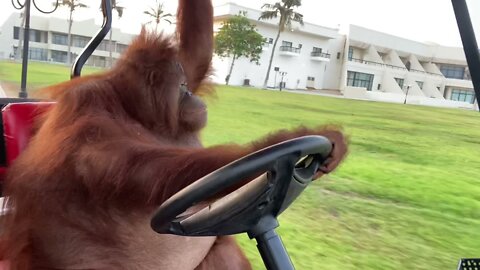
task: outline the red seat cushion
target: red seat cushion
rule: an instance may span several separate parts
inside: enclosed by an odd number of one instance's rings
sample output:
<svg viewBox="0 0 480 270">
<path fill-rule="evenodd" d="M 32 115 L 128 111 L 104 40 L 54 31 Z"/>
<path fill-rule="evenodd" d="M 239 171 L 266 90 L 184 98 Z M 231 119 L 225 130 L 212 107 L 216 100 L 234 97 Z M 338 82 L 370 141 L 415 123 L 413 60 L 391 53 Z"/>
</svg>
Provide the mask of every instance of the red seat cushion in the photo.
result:
<svg viewBox="0 0 480 270">
<path fill-rule="evenodd" d="M 0 182 L 4 180 L 6 176 L 6 172 L 7 168 L 5 167 L 0 167 Z"/>
<path fill-rule="evenodd" d="M 55 103 L 49 102 L 33 102 L 31 103 L 12 103 L 5 106 L 2 112 L 4 129 L 4 134 L 6 154 L 6 159 L 8 167 L 13 162 L 26 147 L 32 135 L 32 129 L 35 118 L 51 107 Z"/>
</svg>

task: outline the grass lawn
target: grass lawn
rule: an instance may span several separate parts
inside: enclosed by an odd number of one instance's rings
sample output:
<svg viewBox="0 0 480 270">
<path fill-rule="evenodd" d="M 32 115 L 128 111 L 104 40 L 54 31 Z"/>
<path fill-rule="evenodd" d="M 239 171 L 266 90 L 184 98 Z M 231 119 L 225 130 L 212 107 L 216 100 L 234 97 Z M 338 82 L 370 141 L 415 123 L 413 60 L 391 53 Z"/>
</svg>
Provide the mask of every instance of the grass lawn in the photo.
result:
<svg viewBox="0 0 480 270">
<path fill-rule="evenodd" d="M 29 62 L 27 77 L 27 90 L 30 92 L 35 90 L 41 87 L 49 85 L 70 79 L 70 72 L 71 68 L 69 66 L 57 64 L 47 64 L 39 62 Z M 3 87 L 8 96 L 18 96 L 18 92 L 20 88 L 21 76 L 22 68 L 20 63 L 8 61 L 0 61 L 0 82 L 4 82 L 8 85 Z M 82 75 L 90 74 L 92 73 L 101 71 L 101 69 L 86 66 L 82 71 Z"/>
<path fill-rule="evenodd" d="M 349 100 L 233 87 L 219 87 L 218 98 L 209 100 L 209 124 L 202 136 L 207 145 L 231 142 L 245 143 L 275 130 L 303 125 L 312 126 L 327 124 L 341 125 L 350 137 L 351 146 L 349 158 L 335 173 L 316 182 L 308 188 L 296 203 L 281 216 L 279 231 L 297 269 L 455 269 L 459 259 L 463 257 L 480 257 L 480 118 L 479 112 Z M 254 269 L 264 269 L 254 243 L 245 236 L 239 236 L 239 240 L 254 265 Z M 35 74 L 32 66 L 32 82 L 53 82 L 59 78 L 58 67 L 53 66 L 50 77 L 50 66 L 39 66 L 40 75 Z M 4 65 L 0 63 L 0 81 L 9 79 Z"/>
</svg>

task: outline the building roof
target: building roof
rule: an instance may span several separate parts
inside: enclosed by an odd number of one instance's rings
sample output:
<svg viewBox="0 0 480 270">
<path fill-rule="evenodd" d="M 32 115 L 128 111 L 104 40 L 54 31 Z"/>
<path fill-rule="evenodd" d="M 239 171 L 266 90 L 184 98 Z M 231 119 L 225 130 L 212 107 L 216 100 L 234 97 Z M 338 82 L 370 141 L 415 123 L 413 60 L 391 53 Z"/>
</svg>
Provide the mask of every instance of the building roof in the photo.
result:
<svg viewBox="0 0 480 270">
<path fill-rule="evenodd" d="M 412 40 L 356 25 L 350 25 L 348 36 L 351 45 L 362 48 L 366 48 L 372 45 L 379 51 L 385 53 L 392 49 L 396 51 L 401 57 L 405 57 L 413 53 L 419 60 L 426 61 L 432 61 L 453 64 L 459 64 L 464 65 L 467 61 L 462 47 L 450 47 L 432 43 L 425 43 Z"/>
<path fill-rule="evenodd" d="M 242 6 L 235 3 L 230 2 L 221 5 L 215 6 L 214 13 L 215 19 L 219 20 L 227 18 L 238 14 L 243 11 L 247 12 L 246 17 L 258 25 L 277 28 L 278 24 L 278 19 L 266 20 L 259 21 L 258 19 L 263 11 Z M 302 33 L 324 38 L 333 39 L 339 37 L 339 29 L 331 28 L 318 25 L 306 22 L 305 21 L 303 26 L 295 22 L 292 26 L 292 30 Z"/>
<path fill-rule="evenodd" d="M 68 24 L 66 19 L 55 17 L 38 16 L 32 15 L 30 25 L 31 29 L 63 33 L 68 33 Z M 72 26 L 72 34 L 90 37 L 94 36 L 101 27 L 101 25 L 97 24 L 93 18 L 89 19 L 83 20 L 75 20 Z M 131 40 L 135 35 L 130 34 L 122 32 L 121 29 L 112 27 L 113 35 L 114 39 L 120 43 L 125 44 L 129 44 Z M 21 23 L 19 13 L 12 13 L 9 17 L 4 24 L 7 24 L 13 22 L 14 25 L 20 25 Z"/>
</svg>

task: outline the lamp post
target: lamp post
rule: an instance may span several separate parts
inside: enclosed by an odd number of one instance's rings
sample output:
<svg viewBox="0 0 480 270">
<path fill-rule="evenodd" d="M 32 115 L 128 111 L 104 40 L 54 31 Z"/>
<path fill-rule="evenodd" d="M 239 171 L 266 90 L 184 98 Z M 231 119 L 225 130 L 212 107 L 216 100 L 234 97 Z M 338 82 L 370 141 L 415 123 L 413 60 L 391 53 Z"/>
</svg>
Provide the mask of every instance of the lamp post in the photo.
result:
<svg viewBox="0 0 480 270">
<path fill-rule="evenodd" d="M 407 104 L 407 99 L 409 91 L 409 90 L 411 87 L 411 85 L 407 85 L 407 89 L 405 97 L 404 104 Z"/>
<path fill-rule="evenodd" d="M 281 79 L 279 91 L 282 91 L 284 80 L 284 78 L 287 74 L 287 72 L 280 71 Z"/>
<path fill-rule="evenodd" d="M 38 7 L 35 0 L 24 0 L 23 5 L 20 0 L 14 1 L 12 0 L 12 4 L 15 9 L 20 10 L 24 9 L 25 23 L 23 29 L 23 33 L 24 37 L 23 41 L 22 64 L 21 87 L 19 95 L 20 98 L 27 98 L 28 94 L 26 88 L 27 78 L 29 46 L 30 30 L 30 19 L 31 7 L 32 3 L 36 9 L 42 13 L 47 14 L 53 13 L 57 9 L 59 4 L 59 0 L 56 0 L 56 4 L 54 6 L 53 10 L 49 11 L 45 11 Z"/>
<path fill-rule="evenodd" d="M 275 73 L 274 86 L 273 88 L 275 89 L 276 87 L 277 75 L 280 69 L 279 67 L 275 67 L 274 69 Z"/>
</svg>

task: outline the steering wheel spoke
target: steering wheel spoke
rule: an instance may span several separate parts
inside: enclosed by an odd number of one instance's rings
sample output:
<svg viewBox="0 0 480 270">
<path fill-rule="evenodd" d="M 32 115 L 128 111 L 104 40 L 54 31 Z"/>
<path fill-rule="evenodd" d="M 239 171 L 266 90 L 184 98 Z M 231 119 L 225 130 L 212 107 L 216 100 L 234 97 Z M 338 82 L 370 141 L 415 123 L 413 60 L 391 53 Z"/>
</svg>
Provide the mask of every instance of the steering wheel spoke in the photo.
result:
<svg viewBox="0 0 480 270">
<path fill-rule="evenodd" d="M 320 166 L 327 158 L 331 152 L 332 146 L 328 139 L 320 136 L 307 136 L 285 142 L 263 149 L 231 163 L 200 179 L 165 201 L 157 210 L 151 222 L 151 226 L 157 233 L 190 236 L 214 236 L 256 232 L 255 234 L 261 231 L 257 226 L 264 217 L 271 217 L 275 218 L 288 208 L 309 184 Z M 238 183 L 256 175 L 261 175 L 237 190 L 223 197 L 192 214 L 182 214 L 189 208 Z M 264 228 L 270 230 L 275 228 Z"/>
</svg>

